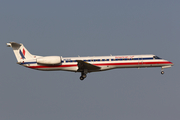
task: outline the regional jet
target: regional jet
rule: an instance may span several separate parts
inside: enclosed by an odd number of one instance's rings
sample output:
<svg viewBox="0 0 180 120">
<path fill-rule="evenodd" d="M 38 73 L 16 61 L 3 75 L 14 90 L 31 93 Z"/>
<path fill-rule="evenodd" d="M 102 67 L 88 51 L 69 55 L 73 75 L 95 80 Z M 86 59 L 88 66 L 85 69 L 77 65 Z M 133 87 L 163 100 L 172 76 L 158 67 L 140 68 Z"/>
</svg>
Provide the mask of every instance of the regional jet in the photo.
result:
<svg viewBox="0 0 180 120">
<path fill-rule="evenodd" d="M 173 63 L 167 60 L 165 60 L 155 55 L 150 54 L 144 55 L 118 55 L 102 56 L 82 57 L 72 57 L 52 56 L 41 56 L 33 55 L 25 48 L 23 44 L 20 43 L 10 42 L 6 44 L 8 47 L 12 47 L 12 48 L 17 60 L 17 64 L 24 66 L 28 68 L 45 71 L 54 71 L 58 70 L 75 72 L 79 72 L 81 73 L 80 80 L 85 80 L 83 79 L 87 77 L 87 73 L 94 72 L 109 70 L 119 68 L 141 68 L 146 67 L 144 68 L 151 67 L 161 67 L 161 74 L 164 74 L 163 68 L 169 68 L 174 65 L 173 64 Z"/>
</svg>

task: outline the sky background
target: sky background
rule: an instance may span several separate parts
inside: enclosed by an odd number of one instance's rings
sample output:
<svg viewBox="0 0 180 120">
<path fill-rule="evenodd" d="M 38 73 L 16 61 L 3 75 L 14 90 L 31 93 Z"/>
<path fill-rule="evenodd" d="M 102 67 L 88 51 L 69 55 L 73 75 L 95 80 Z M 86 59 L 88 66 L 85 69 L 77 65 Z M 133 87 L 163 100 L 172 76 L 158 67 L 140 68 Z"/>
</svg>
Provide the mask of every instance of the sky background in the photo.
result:
<svg viewBox="0 0 180 120">
<path fill-rule="evenodd" d="M 180 48 L 180 6 L 179 0 L 101 0 L 30 0 L 0 0 L 0 53 L 1 59 L 0 66 L 0 119 L 3 120 L 120 120 L 180 120 L 180 76 L 179 72 Z M 80 73 L 59 71 L 47 72 L 28 69 L 16 64 L 17 61 L 11 48 L 6 47 L 6 42 L 14 41 L 19 43 L 23 43 L 28 50 L 33 54 L 45 56 L 48 55 L 57 55 L 65 57 L 87 56 L 116 55 L 153 54 L 157 55 L 174 63 L 173 67 L 164 70 L 166 74 L 160 75 L 161 68 L 119 69 L 88 74 L 87 78 L 83 81 L 79 81 Z"/>
</svg>

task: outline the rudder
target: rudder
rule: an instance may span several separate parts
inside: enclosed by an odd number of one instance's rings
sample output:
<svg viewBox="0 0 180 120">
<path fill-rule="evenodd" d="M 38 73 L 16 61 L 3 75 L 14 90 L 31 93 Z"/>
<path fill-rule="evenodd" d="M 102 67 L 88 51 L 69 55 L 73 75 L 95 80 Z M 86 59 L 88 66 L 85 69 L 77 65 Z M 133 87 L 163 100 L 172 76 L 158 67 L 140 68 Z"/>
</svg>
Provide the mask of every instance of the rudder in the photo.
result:
<svg viewBox="0 0 180 120">
<path fill-rule="evenodd" d="M 21 44 L 13 42 L 11 42 L 7 43 L 8 48 L 9 47 L 12 47 L 14 53 L 18 62 L 19 62 L 23 59 L 32 59 L 33 57 L 33 55 L 25 48 L 23 44 L 19 43 Z"/>
</svg>

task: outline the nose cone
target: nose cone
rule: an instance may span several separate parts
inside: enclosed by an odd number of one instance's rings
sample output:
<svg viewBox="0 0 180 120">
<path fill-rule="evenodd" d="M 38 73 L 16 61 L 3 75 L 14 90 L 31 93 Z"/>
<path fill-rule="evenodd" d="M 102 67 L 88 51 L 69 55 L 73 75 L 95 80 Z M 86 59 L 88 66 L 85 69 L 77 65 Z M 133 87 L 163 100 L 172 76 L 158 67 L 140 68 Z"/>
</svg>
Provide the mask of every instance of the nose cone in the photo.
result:
<svg viewBox="0 0 180 120">
<path fill-rule="evenodd" d="M 174 64 L 172 62 L 168 61 L 169 63 L 169 65 L 173 66 Z"/>
</svg>

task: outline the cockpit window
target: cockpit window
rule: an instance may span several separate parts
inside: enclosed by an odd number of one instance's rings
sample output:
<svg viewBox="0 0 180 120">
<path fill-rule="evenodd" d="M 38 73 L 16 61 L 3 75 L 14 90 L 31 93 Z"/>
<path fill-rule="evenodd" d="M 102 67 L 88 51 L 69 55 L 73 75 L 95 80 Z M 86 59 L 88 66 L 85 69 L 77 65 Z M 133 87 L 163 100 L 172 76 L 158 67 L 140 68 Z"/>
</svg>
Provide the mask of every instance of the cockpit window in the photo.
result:
<svg viewBox="0 0 180 120">
<path fill-rule="evenodd" d="M 153 56 L 153 59 L 161 59 L 161 58 L 157 56 Z"/>
</svg>

